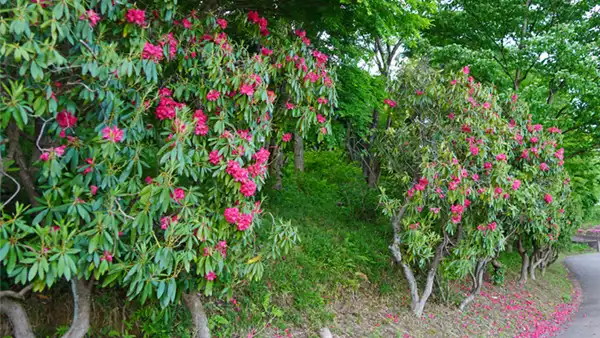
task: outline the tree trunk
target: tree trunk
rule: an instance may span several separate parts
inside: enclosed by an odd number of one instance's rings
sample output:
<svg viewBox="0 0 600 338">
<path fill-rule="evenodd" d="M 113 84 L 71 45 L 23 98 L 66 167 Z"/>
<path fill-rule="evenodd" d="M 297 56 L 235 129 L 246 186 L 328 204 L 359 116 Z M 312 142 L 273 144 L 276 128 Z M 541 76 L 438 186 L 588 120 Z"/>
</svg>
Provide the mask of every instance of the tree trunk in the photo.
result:
<svg viewBox="0 0 600 338">
<path fill-rule="evenodd" d="M 518 253 L 521 255 L 522 259 L 522 263 L 521 272 L 520 276 L 519 283 L 523 284 L 527 282 L 528 276 L 528 269 L 530 264 L 529 259 L 529 257 L 525 249 L 524 249 L 521 237 L 519 237 L 518 242 Z"/>
<path fill-rule="evenodd" d="M 0 300 L 0 314 L 5 314 L 8 318 L 12 326 L 13 330 L 13 334 L 14 338 L 34 338 L 35 336 L 33 332 L 26 312 L 22 305 L 19 301 L 11 299 L 7 297 L 2 297 Z"/>
<path fill-rule="evenodd" d="M 298 172 L 304 172 L 304 147 L 303 138 L 298 133 L 294 133 L 294 159 L 295 171 Z"/>
<path fill-rule="evenodd" d="M 72 279 L 71 283 L 74 305 L 73 321 L 67 333 L 62 338 L 84 338 L 88 332 L 90 327 L 91 303 L 91 296 L 93 284 L 93 280 L 91 279 L 87 281 L 83 279 Z"/>
<path fill-rule="evenodd" d="M 29 198 L 30 204 L 35 207 L 39 205 L 37 199 L 39 196 L 34 181 L 35 181 L 30 172 L 29 164 L 27 162 L 20 146 L 21 138 L 20 132 L 15 123 L 12 120 L 8 125 L 6 132 L 9 142 L 7 159 L 13 159 L 19 168 L 18 174 L 20 179 L 21 186 L 23 187 Z"/>
<path fill-rule="evenodd" d="M 189 294 L 185 293 L 182 294 L 184 304 L 187 307 L 191 314 L 193 327 L 194 328 L 193 337 L 196 338 L 211 338 L 210 331 L 208 325 L 208 321 L 200 296 L 194 292 Z"/>
<path fill-rule="evenodd" d="M 367 182 L 368 186 L 373 188 L 376 187 L 380 172 L 380 164 L 378 160 L 372 152 L 372 149 L 375 143 L 376 133 L 379 122 L 380 115 L 377 109 L 374 109 L 372 115 L 372 122 L 370 128 L 370 135 L 368 141 L 365 145 L 365 151 L 363 155 L 362 163 L 363 169 L 363 173 Z"/>
<path fill-rule="evenodd" d="M 436 274 L 437 274 L 437 270 L 444 256 L 444 251 L 448 242 L 447 241 L 447 237 L 445 237 L 436 249 L 436 252 L 434 256 L 433 260 L 430 265 L 425 287 L 421 296 L 420 297 L 419 303 L 416 309 L 413 309 L 413 313 L 418 317 L 421 317 L 423 313 L 425 305 L 432 292 Z"/>
<path fill-rule="evenodd" d="M 378 159 L 377 159 L 372 155 L 370 155 L 370 167 L 368 173 L 367 179 L 367 183 L 369 187 L 373 188 L 377 187 L 377 185 L 381 170 L 381 165 Z"/>
<path fill-rule="evenodd" d="M 272 149 L 269 169 L 270 171 L 270 175 L 274 180 L 272 188 L 275 190 L 281 190 L 283 184 L 282 179 L 283 153 L 280 147 L 276 144 L 274 138 L 271 141 L 271 149 Z"/>
<path fill-rule="evenodd" d="M 470 302 L 471 303 L 480 292 L 481 288 L 483 284 L 483 275 L 485 271 L 485 267 L 487 263 L 486 259 L 478 261 L 476 267 L 475 272 L 472 276 L 473 285 L 469 295 L 462 301 L 459 308 L 462 312 Z"/>
</svg>

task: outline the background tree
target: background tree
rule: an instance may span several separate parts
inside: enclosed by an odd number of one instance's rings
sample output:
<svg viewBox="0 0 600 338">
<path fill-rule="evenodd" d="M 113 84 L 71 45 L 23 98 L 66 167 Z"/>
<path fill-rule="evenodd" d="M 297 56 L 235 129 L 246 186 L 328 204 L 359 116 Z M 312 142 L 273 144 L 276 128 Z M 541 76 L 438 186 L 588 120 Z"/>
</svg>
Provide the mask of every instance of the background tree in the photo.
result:
<svg viewBox="0 0 600 338">
<path fill-rule="evenodd" d="M 431 55 L 433 64 L 451 68 L 470 63 L 475 76 L 483 81 L 492 83 L 509 96 L 514 92 L 529 103 L 531 113 L 535 120 L 547 127 L 556 126 L 563 131 L 566 162 L 582 154 L 586 160 L 595 155 L 600 147 L 600 136 L 598 122 L 600 62 L 596 56 L 600 52 L 597 32 L 600 26 L 600 15 L 594 3 L 589 1 L 519 1 L 513 0 L 489 1 L 453 0 L 441 4 L 430 28 L 424 34 L 428 42 L 411 52 Z M 589 190 L 598 190 L 597 186 L 592 188 L 588 190 L 575 187 L 574 195 L 589 195 Z M 575 166 L 570 166 L 574 175 L 582 175 Z"/>
</svg>

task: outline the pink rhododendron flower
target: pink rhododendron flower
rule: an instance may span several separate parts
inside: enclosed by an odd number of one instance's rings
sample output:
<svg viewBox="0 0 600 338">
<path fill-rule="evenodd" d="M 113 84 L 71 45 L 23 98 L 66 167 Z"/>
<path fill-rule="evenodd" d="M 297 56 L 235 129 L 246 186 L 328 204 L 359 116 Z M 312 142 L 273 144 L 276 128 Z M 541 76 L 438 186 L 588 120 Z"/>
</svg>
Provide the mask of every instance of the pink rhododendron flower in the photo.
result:
<svg viewBox="0 0 600 338">
<path fill-rule="evenodd" d="M 506 154 L 502 153 L 496 156 L 496 160 L 499 161 L 506 161 L 507 159 L 507 158 Z"/>
<path fill-rule="evenodd" d="M 91 9 L 89 10 L 88 10 L 78 18 L 81 20 L 88 20 L 90 25 L 92 28 L 100 21 L 100 17 L 96 12 Z"/>
<path fill-rule="evenodd" d="M 76 117 L 71 113 L 66 110 L 64 110 L 57 114 L 56 119 L 57 122 L 60 127 L 64 129 L 74 127 L 77 122 L 78 118 Z"/>
<path fill-rule="evenodd" d="M 461 214 L 456 214 L 451 217 L 451 222 L 457 224 L 461 222 L 462 216 Z"/>
<path fill-rule="evenodd" d="M 455 118 L 455 114 L 453 113 L 449 113 L 448 116 L 449 119 L 452 120 Z"/>
<path fill-rule="evenodd" d="M 397 103 L 394 101 L 390 99 L 384 99 L 384 104 L 385 104 L 392 108 L 396 107 Z"/>
<path fill-rule="evenodd" d="M 254 93 L 254 89 L 253 86 L 247 84 L 243 84 L 240 88 L 239 90 L 240 94 L 250 96 L 248 97 L 252 97 Z"/>
<path fill-rule="evenodd" d="M 542 162 L 539 166 L 540 170 L 545 171 L 549 171 L 550 168 L 546 163 Z"/>
<path fill-rule="evenodd" d="M 90 192 L 92 196 L 96 195 L 98 188 L 97 186 L 93 185 L 91 185 L 90 188 Z"/>
<path fill-rule="evenodd" d="M 466 124 L 464 124 L 463 126 L 462 124 L 461 130 L 466 133 L 470 133 L 472 131 L 470 126 Z"/>
<path fill-rule="evenodd" d="M 328 103 L 328 99 L 323 97 L 319 97 L 317 100 L 318 103 L 320 104 L 324 104 Z"/>
<path fill-rule="evenodd" d="M 481 224 L 477 226 L 477 230 L 483 232 L 484 232 L 488 229 L 487 228 L 485 225 Z"/>
<path fill-rule="evenodd" d="M 169 96 L 163 95 L 160 98 L 159 103 L 156 109 L 155 114 L 158 119 L 162 121 L 162 120 L 167 119 L 171 120 L 175 118 L 177 109 L 182 109 L 185 105 L 185 104 L 177 102 Z"/>
<path fill-rule="evenodd" d="M 164 55 L 163 54 L 163 50 L 160 46 L 151 44 L 152 43 L 146 42 L 143 49 L 142 54 L 142 58 L 151 60 L 155 62 L 159 62 L 163 59 Z"/>
<path fill-rule="evenodd" d="M 521 181 L 517 179 L 514 179 L 512 185 L 512 189 L 516 191 L 517 190 L 518 190 L 521 185 Z"/>
<path fill-rule="evenodd" d="M 222 29 L 226 29 L 228 23 L 225 19 L 221 18 L 218 18 L 216 21 L 217 25 L 219 25 Z"/>
<path fill-rule="evenodd" d="M 415 230 L 418 229 L 418 228 L 420 224 L 419 222 L 411 224 L 410 223 L 409 227 L 411 230 Z"/>
<path fill-rule="evenodd" d="M 133 23 L 139 26 L 143 26 L 146 24 L 145 21 L 145 12 L 144 10 L 134 9 L 128 9 L 128 10 L 125 17 L 126 17 L 126 21 L 130 23 Z"/>
<path fill-rule="evenodd" d="M 230 160 L 227 165 L 226 172 L 233 177 L 236 182 L 246 182 L 248 179 L 248 173 L 247 169 L 241 168 L 240 164 L 236 161 L 232 160 Z"/>
<path fill-rule="evenodd" d="M 470 147 L 470 151 L 473 156 L 477 156 L 479 153 L 479 148 L 477 146 L 473 145 Z"/>
<path fill-rule="evenodd" d="M 502 194 L 503 190 L 501 187 L 497 187 L 494 189 L 494 193 L 497 195 L 498 195 Z"/>
<path fill-rule="evenodd" d="M 241 214 L 238 219 L 237 224 L 237 229 L 240 231 L 244 231 L 248 229 L 252 223 L 253 219 L 253 215 L 251 214 Z"/>
<path fill-rule="evenodd" d="M 214 150 L 209 153 L 209 162 L 214 165 L 218 165 L 221 161 L 222 160 L 222 156 L 219 155 L 218 150 Z"/>
<path fill-rule="evenodd" d="M 549 129 L 548 127 L 548 132 L 552 133 L 556 133 L 560 134 L 561 132 L 561 130 L 555 127 L 550 127 Z"/>
<path fill-rule="evenodd" d="M 516 123 L 514 119 L 511 119 L 509 122 L 509 128 L 512 128 L 516 127 Z"/>
<path fill-rule="evenodd" d="M 261 50 L 261 54 L 264 56 L 269 56 L 273 54 L 273 50 L 269 49 L 265 47 L 262 47 Z"/>
<path fill-rule="evenodd" d="M 192 23 L 186 18 L 184 18 L 181 23 L 182 23 L 183 27 L 186 29 L 191 29 L 192 27 Z"/>
<path fill-rule="evenodd" d="M 464 210 L 464 206 L 459 204 L 455 205 L 452 205 L 451 208 L 451 212 L 454 214 L 462 214 Z"/>
<path fill-rule="evenodd" d="M 541 131 L 543 130 L 543 126 L 541 124 L 537 124 L 533 126 L 533 130 L 536 131 Z"/>
<path fill-rule="evenodd" d="M 437 214 L 439 213 L 440 209 L 441 208 L 430 207 L 429 209 L 432 213 Z"/>
<path fill-rule="evenodd" d="M 105 127 L 102 131 L 103 139 L 109 140 L 110 141 L 114 143 L 121 142 L 123 138 L 124 135 L 123 130 L 119 129 L 116 125 L 112 127 Z"/>
<path fill-rule="evenodd" d="M 145 178 L 145 182 L 148 186 L 149 185 L 153 183 L 153 181 L 152 177 L 148 176 Z"/>
<path fill-rule="evenodd" d="M 485 109 L 489 109 L 491 106 L 491 104 L 487 102 L 486 101 L 483 105 L 484 110 Z"/>
<path fill-rule="evenodd" d="M 492 168 L 492 163 L 488 162 L 485 162 L 484 165 L 484 169 L 487 170 L 491 170 Z"/>
<path fill-rule="evenodd" d="M 176 188 L 171 195 L 171 197 L 174 201 L 178 203 L 185 198 L 185 191 L 181 188 Z"/>
<path fill-rule="evenodd" d="M 45 152 L 41 154 L 39 158 L 40 160 L 45 162 L 49 160 L 50 156 L 50 154 L 51 153 Z"/>
<path fill-rule="evenodd" d="M 212 91 L 211 89 L 207 95 L 207 100 L 210 101 L 216 101 L 220 96 L 220 92 L 216 90 L 213 89 Z"/>
<path fill-rule="evenodd" d="M 282 137 L 282 141 L 287 143 L 288 142 L 291 140 L 292 136 L 292 134 L 290 133 L 284 133 Z"/>
<path fill-rule="evenodd" d="M 326 122 L 326 118 L 322 115 L 321 114 L 317 114 L 317 121 L 320 123 L 324 123 Z"/>
<path fill-rule="evenodd" d="M 289 102 L 286 102 L 286 109 L 291 110 L 295 108 L 295 105 Z"/>
<path fill-rule="evenodd" d="M 216 279 L 217 278 L 216 274 L 212 271 L 208 272 L 210 273 L 207 273 L 205 277 L 207 281 L 212 281 Z"/>
<path fill-rule="evenodd" d="M 497 223 L 495 222 L 491 222 L 493 223 L 488 224 L 488 226 L 487 226 L 490 231 L 494 231 L 497 227 Z"/>
<path fill-rule="evenodd" d="M 59 157 L 63 155 L 66 149 L 66 145 L 61 145 L 63 146 L 58 146 L 60 147 L 53 148 L 53 152 Z"/>
<path fill-rule="evenodd" d="M 474 181 L 478 181 L 479 180 L 479 176 L 478 174 L 474 174 L 473 173 L 472 178 Z"/>
<path fill-rule="evenodd" d="M 531 143 L 536 143 L 540 140 L 536 137 L 531 137 L 530 140 Z"/>
<path fill-rule="evenodd" d="M 548 204 L 552 203 L 553 199 L 551 195 L 547 193 L 546 193 L 544 197 L 545 202 Z"/>
<path fill-rule="evenodd" d="M 263 148 L 259 148 L 261 149 L 253 155 L 253 157 L 257 163 L 261 164 L 266 162 L 268 159 L 270 155 L 270 153 L 267 149 Z"/>
<path fill-rule="evenodd" d="M 464 74 L 468 74 L 470 73 L 470 69 L 469 66 L 464 66 L 462 70 L 462 71 Z"/>
<path fill-rule="evenodd" d="M 256 190 L 256 185 L 252 180 L 248 180 L 248 181 L 242 183 L 241 187 L 240 188 L 240 192 L 246 197 L 248 197 L 253 196 Z"/>
<path fill-rule="evenodd" d="M 456 85 L 457 81 L 457 80 L 454 79 L 450 81 L 451 86 L 452 85 Z"/>
<path fill-rule="evenodd" d="M 226 221 L 231 224 L 235 224 L 238 220 L 240 215 L 239 209 L 237 208 L 226 208 L 224 212 L 224 216 Z"/>
<path fill-rule="evenodd" d="M 99 259 L 102 261 L 112 262 L 113 261 L 113 257 L 109 250 L 104 250 L 103 256 Z"/>
</svg>

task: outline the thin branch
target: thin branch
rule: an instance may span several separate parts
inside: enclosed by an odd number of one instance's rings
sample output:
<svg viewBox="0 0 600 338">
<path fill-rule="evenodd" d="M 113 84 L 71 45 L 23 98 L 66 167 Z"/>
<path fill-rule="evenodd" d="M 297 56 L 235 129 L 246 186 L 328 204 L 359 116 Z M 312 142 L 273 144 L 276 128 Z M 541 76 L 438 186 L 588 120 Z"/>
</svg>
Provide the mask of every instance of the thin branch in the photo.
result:
<svg viewBox="0 0 600 338">
<path fill-rule="evenodd" d="M 84 40 L 80 39 L 79 42 L 81 42 L 92 54 L 95 60 L 97 58 L 96 54 L 93 50 Z"/>
<path fill-rule="evenodd" d="M 10 290 L 0 291 L 0 299 L 4 297 L 6 297 L 23 300 L 26 294 L 33 288 L 33 284 L 30 284 L 18 292 L 15 292 Z"/>
<path fill-rule="evenodd" d="M 124 217 L 129 218 L 127 219 L 135 220 L 135 218 L 131 216 L 126 214 L 122 209 L 119 202 L 117 201 L 116 203 L 118 207 L 119 210 Z"/>
</svg>

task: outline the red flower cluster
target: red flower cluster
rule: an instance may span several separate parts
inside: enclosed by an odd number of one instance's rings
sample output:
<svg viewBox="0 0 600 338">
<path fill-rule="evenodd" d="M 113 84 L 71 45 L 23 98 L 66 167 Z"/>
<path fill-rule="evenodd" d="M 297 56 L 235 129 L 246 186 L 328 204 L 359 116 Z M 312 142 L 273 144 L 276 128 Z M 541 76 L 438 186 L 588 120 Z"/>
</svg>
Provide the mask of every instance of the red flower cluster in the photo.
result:
<svg viewBox="0 0 600 338">
<path fill-rule="evenodd" d="M 296 35 L 301 38 L 302 42 L 307 46 L 311 45 L 310 44 L 310 38 L 309 40 L 306 36 L 306 31 L 299 29 L 298 28 L 295 32 Z"/>
<path fill-rule="evenodd" d="M 112 127 L 106 127 L 102 130 L 103 138 L 108 140 L 114 143 L 121 142 L 123 138 L 124 134 L 123 130 L 119 129 L 116 125 Z"/>
<path fill-rule="evenodd" d="M 227 21 L 226 20 L 222 18 L 218 18 L 216 21 L 217 25 L 221 27 L 222 29 L 226 29 L 227 25 Z"/>
<path fill-rule="evenodd" d="M 171 98 L 171 91 L 165 88 L 164 88 L 159 91 L 160 100 L 159 98 L 159 103 L 156 109 L 155 114 L 158 119 L 162 121 L 162 120 L 167 119 L 171 120 L 175 118 L 176 114 L 176 109 L 182 109 L 185 105 L 185 104 L 177 102 Z"/>
<path fill-rule="evenodd" d="M 94 11 L 90 9 L 90 10 L 87 11 L 78 18 L 81 20 L 88 20 L 91 28 L 92 27 L 93 28 L 100 20 L 100 16 Z"/>
<path fill-rule="evenodd" d="M 248 21 L 258 25 L 259 26 L 261 35 L 265 36 L 269 36 L 269 32 L 267 28 L 267 23 L 268 25 L 267 19 L 263 17 L 259 17 L 259 16 L 258 12 L 254 11 L 250 11 L 248 14 Z"/>
<path fill-rule="evenodd" d="M 155 62 L 160 62 L 163 58 L 163 51 L 161 47 L 161 46 L 150 44 L 152 43 L 146 42 L 143 49 L 142 54 L 142 58 L 151 60 Z"/>
<path fill-rule="evenodd" d="M 209 129 L 207 125 L 207 117 L 201 109 L 199 109 L 194 112 L 193 118 L 196 123 L 195 130 L 195 134 L 204 136 L 208 133 Z"/>
<path fill-rule="evenodd" d="M 171 197 L 175 202 L 180 203 L 185 197 L 185 191 L 181 188 L 178 188 L 174 189 L 173 193 L 171 193 Z"/>
<path fill-rule="evenodd" d="M 212 91 L 211 89 L 207 95 L 207 100 L 210 101 L 216 101 L 220 96 L 220 92 L 216 90 L 213 89 Z"/>
<path fill-rule="evenodd" d="M 253 213 L 247 214 L 241 214 L 238 208 L 227 208 L 224 212 L 224 216 L 226 221 L 231 224 L 237 224 L 237 229 L 240 231 L 244 231 L 248 229 L 252 223 L 253 219 Z"/>
<path fill-rule="evenodd" d="M 384 99 L 383 103 L 387 105 L 391 108 L 392 108 L 396 107 L 397 103 L 394 101 L 390 99 Z"/>
<path fill-rule="evenodd" d="M 145 21 L 145 12 L 144 10 L 134 9 L 128 9 L 128 10 L 125 17 L 127 21 L 127 22 L 135 24 L 142 27 L 146 24 Z"/>
<path fill-rule="evenodd" d="M 76 117 L 71 113 L 66 110 L 64 110 L 57 114 L 56 119 L 57 122 L 60 127 L 64 129 L 74 127 L 77 122 L 78 118 Z"/>
</svg>

